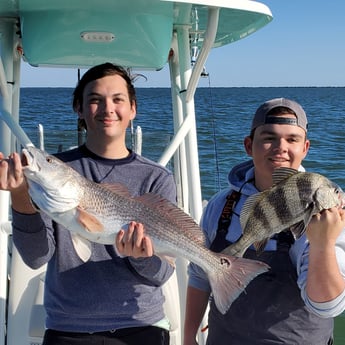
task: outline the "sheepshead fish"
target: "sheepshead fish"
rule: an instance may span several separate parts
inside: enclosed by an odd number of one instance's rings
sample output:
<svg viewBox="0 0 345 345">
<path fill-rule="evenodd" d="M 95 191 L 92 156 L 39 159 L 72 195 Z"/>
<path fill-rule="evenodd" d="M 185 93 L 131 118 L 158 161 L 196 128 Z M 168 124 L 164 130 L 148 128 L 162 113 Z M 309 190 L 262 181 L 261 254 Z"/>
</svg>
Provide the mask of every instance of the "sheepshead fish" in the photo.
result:
<svg viewBox="0 0 345 345">
<path fill-rule="evenodd" d="M 239 239 L 224 250 L 223 253 L 241 257 L 249 246 L 253 244 L 258 254 L 263 251 L 270 237 L 287 229 L 291 231 L 295 239 L 299 238 L 304 232 L 313 215 L 325 209 L 336 207 L 342 208 L 345 203 L 345 195 L 340 187 L 325 177 L 319 174 L 310 172 L 300 172 L 294 169 L 288 168 L 277 168 L 273 174 L 273 186 L 267 190 L 253 195 L 248 198 L 243 206 L 240 216 L 240 222 L 242 229 L 242 235 Z"/>
<path fill-rule="evenodd" d="M 71 232 L 75 250 L 83 261 L 87 261 L 91 254 L 91 246 L 89 241 L 105 244 L 114 244 L 116 235 L 120 229 L 125 227 L 130 221 L 136 221 L 142 223 L 148 236 L 152 239 L 156 255 L 180 256 L 195 263 L 204 269 L 208 276 L 216 304 L 221 313 L 226 313 L 232 303 L 239 295 L 250 281 L 259 274 L 267 271 L 269 267 L 261 262 L 247 259 L 237 258 L 218 253 L 214 253 L 205 247 L 205 241 L 202 231 L 193 219 L 179 208 L 161 197 L 153 194 L 148 194 L 138 197 L 131 197 L 125 187 L 118 185 L 107 186 L 93 182 L 85 178 L 62 161 L 34 147 L 28 147 L 22 151 L 28 164 L 22 168 L 28 183 L 30 196 L 38 209 L 63 226 Z"/>
</svg>

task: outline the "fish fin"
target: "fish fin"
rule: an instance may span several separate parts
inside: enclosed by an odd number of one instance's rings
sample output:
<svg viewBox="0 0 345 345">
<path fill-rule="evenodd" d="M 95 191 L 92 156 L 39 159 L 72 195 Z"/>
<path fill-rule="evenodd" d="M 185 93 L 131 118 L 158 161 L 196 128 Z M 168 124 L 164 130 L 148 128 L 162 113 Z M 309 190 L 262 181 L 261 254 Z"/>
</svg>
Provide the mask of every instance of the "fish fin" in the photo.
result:
<svg viewBox="0 0 345 345">
<path fill-rule="evenodd" d="M 104 231 L 104 228 L 102 223 L 94 216 L 79 207 L 77 207 L 78 212 L 77 215 L 77 219 L 78 221 L 87 231 L 92 232 L 100 232 Z"/>
<path fill-rule="evenodd" d="M 109 190 L 119 195 L 124 197 L 131 198 L 131 196 L 127 187 L 119 183 L 112 183 L 114 184 L 107 183 L 102 184 L 104 183 L 100 184 L 100 186 L 105 189 Z"/>
<path fill-rule="evenodd" d="M 314 203 L 311 203 L 306 210 L 304 220 L 301 221 L 296 224 L 295 224 L 288 229 L 292 232 L 292 233 L 295 239 L 297 239 L 301 237 L 304 233 L 306 230 L 307 226 L 309 223 L 314 213 L 315 205 Z"/>
<path fill-rule="evenodd" d="M 306 229 L 306 226 L 304 221 L 303 220 L 298 223 L 290 227 L 289 229 L 292 233 L 295 239 L 297 239 L 301 237 L 304 233 Z"/>
<path fill-rule="evenodd" d="M 241 228 L 245 229 L 249 218 L 250 218 L 257 204 L 263 196 L 265 192 L 259 192 L 248 197 L 245 202 L 241 210 L 240 216 L 240 220 Z"/>
<path fill-rule="evenodd" d="M 259 261 L 242 258 L 236 258 L 225 255 L 221 253 L 213 253 L 218 257 L 219 265 L 219 269 L 213 269 L 208 272 L 208 275 L 215 303 L 219 311 L 224 315 L 229 309 L 234 300 L 243 292 L 245 288 L 256 276 L 269 270 L 269 266 L 263 262 Z"/>
<path fill-rule="evenodd" d="M 126 187 L 119 183 L 115 183 L 113 184 L 101 184 L 102 187 L 124 197 L 133 199 L 144 204 L 157 212 L 157 211 L 164 215 L 164 217 L 175 223 L 178 227 L 186 230 L 190 235 L 193 234 L 194 240 L 201 244 L 205 245 L 206 241 L 205 237 L 203 233 L 197 223 L 187 214 L 173 203 L 158 194 L 152 193 L 146 193 L 140 196 L 132 197 Z M 98 231 L 103 231 L 103 225 L 101 230 L 95 230 Z M 91 229 L 88 231 L 92 231 Z"/>
<path fill-rule="evenodd" d="M 155 255 L 156 255 L 162 259 L 163 260 L 167 261 L 172 267 L 176 268 L 176 258 L 171 256 L 160 253 L 159 254 L 155 253 Z"/>
<path fill-rule="evenodd" d="M 273 185 L 278 184 L 283 181 L 295 174 L 299 173 L 299 171 L 295 169 L 286 167 L 282 167 L 274 170 L 272 175 Z"/>
<path fill-rule="evenodd" d="M 87 262 L 90 259 L 92 250 L 91 249 L 91 242 L 77 234 L 71 232 L 72 242 L 75 250 L 79 257 L 83 262 Z"/>
<path fill-rule="evenodd" d="M 152 193 L 148 193 L 134 198 L 136 201 L 141 202 L 150 208 L 164 216 L 167 219 L 173 223 L 179 228 L 183 229 L 188 232 L 189 235 L 192 236 L 194 241 L 199 243 L 205 245 L 206 242 L 204 234 L 201 230 L 199 226 L 194 220 L 191 216 L 186 213 L 176 205 L 164 198 L 159 195 Z"/>
<path fill-rule="evenodd" d="M 263 252 L 265 247 L 267 244 L 269 239 L 265 238 L 267 239 L 264 239 L 260 241 L 254 242 L 253 245 L 256 251 L 257 255 L 259 255 Z"/>
</svg>

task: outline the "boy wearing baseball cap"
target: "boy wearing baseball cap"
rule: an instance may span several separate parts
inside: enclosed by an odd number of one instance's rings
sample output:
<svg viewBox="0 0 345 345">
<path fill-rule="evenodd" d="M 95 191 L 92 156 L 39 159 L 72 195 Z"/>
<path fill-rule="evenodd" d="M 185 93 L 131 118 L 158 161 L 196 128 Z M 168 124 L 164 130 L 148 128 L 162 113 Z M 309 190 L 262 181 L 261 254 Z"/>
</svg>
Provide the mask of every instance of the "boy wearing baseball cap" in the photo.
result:
<svg viewBox="0 0 345 345">
<path fill-rule="evenodd" d="M 345 282 L 342 274 L 345 270 L 345 263 L 342 259 L 345 254 L 345 212 L 335 207 L 314 216 L 305 235 L 295 241 L 290 232 L 283 232 L 284 236 L 274 236 L 268 242 L 263 253 L 257 256 L 255 251 L 249 248 L 243 257 L 264 261 L 270 265 L 270 271 L 255 278 L 246 289 L 233 303 L 225 315 L 220 313 L 211 299 L 208 321 L 208 332 L 207 345 L 247 345 L 280 344 L 321 345 L 332 344 L 333 318 L 345 310 Z M 242 234 L 239 218 L 243 204 L 249 196 L 272 187 L 272 173 L 276 168 L 283 167 L 302 169 L 301 164 L 308 152 L 310 143 L 307 137 L 308 122 L 306 114 L 302 107 L 294 101 L 284 98 L 276 98 L 266 102 L 259 107 L 254 115 L 249 134 L 244 140 L 244 148 L 251 159 L 237 165 L 230 171 L 228 179 L 230 187 L 218 193 L 209 201 L 203 215 L 201 225 L 211 249 L 218 253 L 237 240 Z M 191 263 L 189 269 L 189 284 L 187 293 L 186 312 L 184 335 L 184 345 L 196 345 L 196 334 L 209 301 L 210 293 L 209 283 L 201 268 Z M 233 210 L 227 220 L 221 219 L 225 208 Z"/>
</svg>

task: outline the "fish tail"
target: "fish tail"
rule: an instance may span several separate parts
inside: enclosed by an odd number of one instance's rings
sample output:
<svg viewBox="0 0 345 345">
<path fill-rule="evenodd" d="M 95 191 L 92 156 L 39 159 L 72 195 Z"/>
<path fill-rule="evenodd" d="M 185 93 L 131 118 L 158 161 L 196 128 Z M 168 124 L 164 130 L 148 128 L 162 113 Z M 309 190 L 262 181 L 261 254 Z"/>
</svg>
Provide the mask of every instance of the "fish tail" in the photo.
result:
<svg viewBox="0 0 345 345">
<path fill-rule="evenodd" d="M 207 273 L 208 275 L 215 303 L 219 311 L 223 314 L 227 312 L 233 302 L 243 291 L 250 281 L 260 274 L 268 271 L 269 267 L 267 264 L 259 261 L 242 258 L 228 256 L 221 253 L 215 253 L 219 264 L 218 269 L 214 269 Z"/>
</svg>

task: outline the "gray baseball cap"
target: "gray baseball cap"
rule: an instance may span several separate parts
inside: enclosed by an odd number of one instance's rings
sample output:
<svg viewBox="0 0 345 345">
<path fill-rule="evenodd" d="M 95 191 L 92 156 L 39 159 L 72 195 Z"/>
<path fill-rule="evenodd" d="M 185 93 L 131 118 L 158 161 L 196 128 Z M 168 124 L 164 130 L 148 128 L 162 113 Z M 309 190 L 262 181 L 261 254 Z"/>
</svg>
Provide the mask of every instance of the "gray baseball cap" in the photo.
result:
<svg viewBox="0 0 345 345">
<path fill-rule="evenodd" d="M 305 112 L 301 106 L 297 102 L 284 98 L 275 98 L 264 103 L 258 108 L 254 116 L 252 123 L 251 130 L 253 130 L 259 126 L 266 124 L 272 123 L 279 124 L 287 124 L 294 125 L 298 126 L 302 128 L 307 132 L 308 124 L 307 117 Z M 281 116 L 267 115 L 270 111 L 278 107 L 285 107 L 293 111 L 296 115 L 296 119 L 292 118 L 288 118 Z"/>
</svg>

